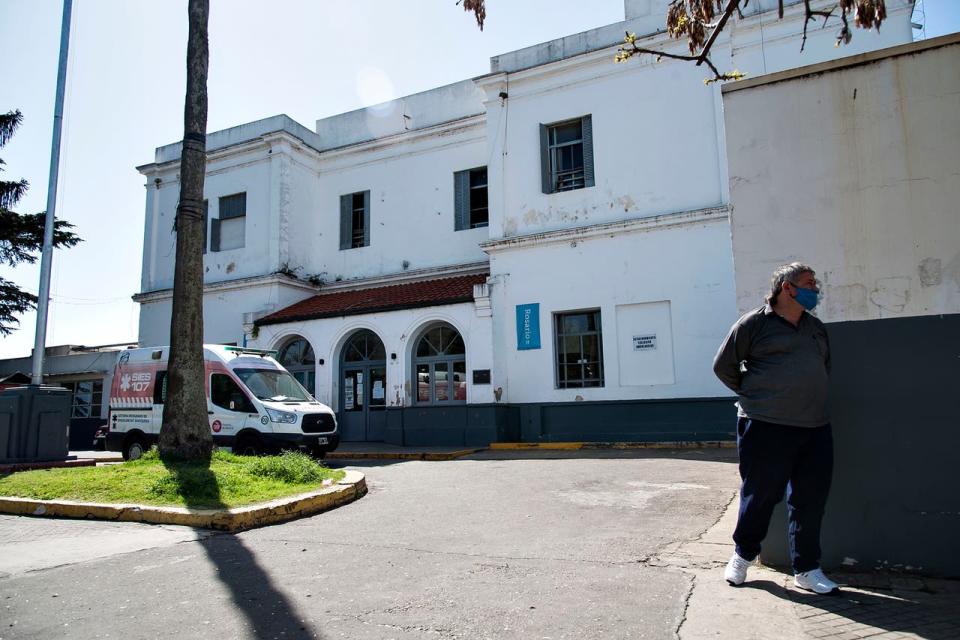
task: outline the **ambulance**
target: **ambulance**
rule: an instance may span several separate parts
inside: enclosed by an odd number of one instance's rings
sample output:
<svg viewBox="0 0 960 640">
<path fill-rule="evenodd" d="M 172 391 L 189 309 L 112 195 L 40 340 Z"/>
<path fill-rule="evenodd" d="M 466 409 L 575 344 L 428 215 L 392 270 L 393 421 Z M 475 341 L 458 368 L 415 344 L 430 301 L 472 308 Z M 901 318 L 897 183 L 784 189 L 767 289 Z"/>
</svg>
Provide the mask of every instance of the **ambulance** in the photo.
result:
<svg viewBox="0 0 960 640">
<path fill-rule="evenodd" d="M 286 369 L 274 359 L 275 352 L 220 345 L 204 345 L 205 384 L 209 424 L 215 445 L 230 448 L 237 453 L 252 455 L 288 449 L 305 449 L 317 458 L 337 448 L 340 436 L 334 411 L 315 400 Z M 110 451 L 120 451 L 126 460 L 137 459 L 158 440 L 167 390 L 169 347 L 128 349 L 119 355 L 110 392 L 108 421 L 104 434 L 105 448 Z"/>
</svg>

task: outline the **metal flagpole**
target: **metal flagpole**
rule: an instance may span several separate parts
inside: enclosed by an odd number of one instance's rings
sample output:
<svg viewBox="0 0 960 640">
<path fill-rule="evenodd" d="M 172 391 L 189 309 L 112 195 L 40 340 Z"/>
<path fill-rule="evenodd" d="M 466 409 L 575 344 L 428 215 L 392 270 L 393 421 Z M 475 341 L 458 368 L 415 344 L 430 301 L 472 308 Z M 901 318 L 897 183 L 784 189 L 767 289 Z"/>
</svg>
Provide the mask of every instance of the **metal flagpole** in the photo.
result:
<svg viewBox="0 0 960 640">
<path fill-rule="evenodd" d="M 41 260 L 41 267 L 34 349 L 32 365 L 32 385 L 42 385 L 47 324 L 55 215 L 59 167 L 62 124 L 72 7 L 72 0 L 64 0 L 59 63 L 56 94 L 52 146 L 47 199 L 44 236 Z"/>
</svg>

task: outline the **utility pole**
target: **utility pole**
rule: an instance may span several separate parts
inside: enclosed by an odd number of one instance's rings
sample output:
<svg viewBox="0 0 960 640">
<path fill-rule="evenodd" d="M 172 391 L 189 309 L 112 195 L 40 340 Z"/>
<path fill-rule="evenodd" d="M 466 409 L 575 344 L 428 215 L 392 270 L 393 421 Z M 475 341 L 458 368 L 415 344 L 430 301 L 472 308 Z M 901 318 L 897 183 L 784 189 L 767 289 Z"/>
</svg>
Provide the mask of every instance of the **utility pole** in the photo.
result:
<svg viewBox="0 0 960 640">
<path fill-rule="evenodd" d="M 49 176 L 43 248 L 41 258 L 41 268 L 32 369 L 32 385 L 41 385 L 43 381 L 43 371 L 49 302 L 54 228 L 59 166 L 62 125 L 72 7 L 72 0 L 64 0 L 54 119 L 52 146 Z"/>
</svg>

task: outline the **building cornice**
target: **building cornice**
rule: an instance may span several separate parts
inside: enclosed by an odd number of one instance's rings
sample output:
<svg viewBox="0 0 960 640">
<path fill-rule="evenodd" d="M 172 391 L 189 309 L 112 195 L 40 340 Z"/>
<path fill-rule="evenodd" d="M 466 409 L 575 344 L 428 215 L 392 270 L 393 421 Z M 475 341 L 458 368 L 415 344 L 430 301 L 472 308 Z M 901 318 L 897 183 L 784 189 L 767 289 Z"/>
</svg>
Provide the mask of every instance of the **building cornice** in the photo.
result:
<svg viewBox="0 0 960 640">
<path fill-rule="evenodd" d="M 279 142 L 290 144 L 294 149 L 302 152 L 316 159 L 320 157 L 320 153 L 299 138 L 285 131 L 276 131 L 264 134 L 254 139 L 215 149 L 207 152 L 207 164 L 223 161 L 235 156 L 273 147 Z M 150 177 L 162 172 L 167 172 L 178 169 L 180 165 L 180 159 L 157 163 L 150 163 L 136 167 L 137 171 L 146 176 Z"/>
<path fill-rule="evenodd" d="M 324 284 L 321 289 L 323 293 L 356 289 L 362 289 L 378 286 L 430 280 L 447 277 L 471 275 L 489 272 L 489 261 L 485 261 L 406 271 L 399 273 L 380 276 L 354 279 Z"/>
<path fill-rule="evenodd" d="M 299 289 L 313 294 L 366 288 L 383 285 L 414 282 L 439 278 L 484 273 L 489 271 L 489 261 L 477 262 L 413 270 L 392 274 L 324 283 L 319 286 L 281 274 L 272 274 L 204 284 L 204 294 L 225 292 L 265 286 L 282 286 Z M 138 293 L 131 297 L 136 303 L 152 303 L 172 299 L 173 289 L 164 289 Z"/>
<path fill-rule="evenodd" d="M 208 283 L 204 283 L 203 294 L 219 293 L 256 287 L 271 286 L 283 286 L 298 289 L 311 293 L 319 292 L 319 288 L 307 282 L 284 275 L 276 273 L 272 274 Z M 172 299 L 173 288 L 137 293 L 132 296 L 133 301 L 140 303 L 150 303 Z"/>
<path fill-rule="evenodd" d="M 729 219 L 729 208 L 724 206 L 696 210 L 677 212 L 585 226 L 493 240 L 479 244 L 480 248 L 489 254 L 518 249 L 584 240 L 602 236 L 643 232 L 688 225 L 723 221 Z"/>
<path fill-rule="evenodd" d="M 377 152 L 401 144 L 409 144 L 418 142 L 422 140 L 454 134 L 484 127 L 486 123 L 486 113 L 481 113 L 423 128 L 407 131 L 365 141 L 329 149 L 322 151 L 323 160 L 334 160 L 352 154 Z"/>
</svg>

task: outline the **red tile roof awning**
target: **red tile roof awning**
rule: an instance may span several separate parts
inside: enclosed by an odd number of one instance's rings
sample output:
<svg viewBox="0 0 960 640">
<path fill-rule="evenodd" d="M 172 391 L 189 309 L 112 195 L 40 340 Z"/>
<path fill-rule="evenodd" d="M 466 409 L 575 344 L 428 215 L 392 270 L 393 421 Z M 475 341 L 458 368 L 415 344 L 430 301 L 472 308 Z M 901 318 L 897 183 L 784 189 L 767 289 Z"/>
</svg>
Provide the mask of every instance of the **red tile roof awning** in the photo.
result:
<svg viewBox="0 0 960 640">
<path fill-rule="evenodd" d="M 388 311 L 454 304 L 473 301 L 473 286 L 487 282 L 488 274 L 477 274 L 361 289 L 321 294 L 299 302 L 257 320 L 255 324 L 259 326 L 316 319 L 357 315 Z"/>
</svg>

